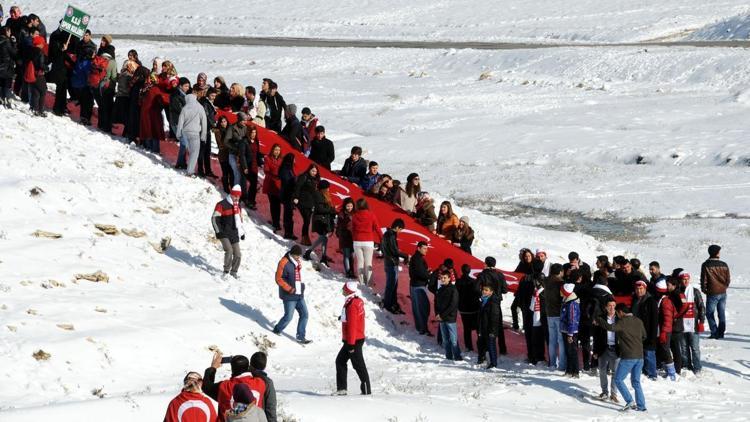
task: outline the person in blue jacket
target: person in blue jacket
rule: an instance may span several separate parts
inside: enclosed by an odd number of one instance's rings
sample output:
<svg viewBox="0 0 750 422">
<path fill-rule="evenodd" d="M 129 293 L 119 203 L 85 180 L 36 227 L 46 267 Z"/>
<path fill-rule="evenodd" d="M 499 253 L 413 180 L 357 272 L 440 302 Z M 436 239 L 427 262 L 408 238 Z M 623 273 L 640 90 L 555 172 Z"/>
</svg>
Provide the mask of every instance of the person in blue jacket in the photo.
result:
<svg viewBox="0 0 750 422">
<path fill-rule="evenodd" d="M 569 377 L 579 378 L 578 345 L 578 334 L 580 318 L 580 302 L 574 291 L 575 287 L 575 283 L 566 283 L 561 288 L 560 292 L 563 299 L 560 320 L 560 330 L 563 334 L 565 342 L 565 348 L 567 360 L 565 375 Z M 571 270 L 570 277 L 571 280 L 580 280 L 581 276 L 578 270 Z"/>
</svg>

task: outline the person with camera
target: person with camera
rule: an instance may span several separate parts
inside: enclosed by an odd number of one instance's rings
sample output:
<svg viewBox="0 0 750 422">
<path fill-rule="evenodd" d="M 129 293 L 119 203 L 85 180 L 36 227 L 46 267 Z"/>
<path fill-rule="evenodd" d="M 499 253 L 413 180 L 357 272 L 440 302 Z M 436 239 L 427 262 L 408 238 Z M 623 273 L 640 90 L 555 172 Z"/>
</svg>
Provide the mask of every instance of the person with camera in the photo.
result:
<svg viewBox="0 0 750 422">
<path fill-rule="evenodd" d="M 225 358 L 220 351 L 215 351 L 212 359 L 211 366 L 206 369 L 203 376 L 202 391 L 208 396 L 218 402 L 218 422 L 226 422 L 226 412 L 232 409 L 232 396 L 235 386 L 239 384 L 246 384 L 251 391 L 256 399 L 256 406 L 262 409 L 264 404 L 263 399 L 265 395 L 266 385 L 262 378 L 253 376 L 250 367 L 250 362 L 246 356 L 240 355 L 230 356 Z M 230 364 L 231 370 L 231 377 L 226 380 L 215 382 L 216 372 L 222 364 Z"/>
<path fill-rule="evenodd" d="M 196 372 L 190 372 L 183 378 L 183 387 L 180 393 L 173 399 L 169 403 L 166 414 L 164 418 L 164 422 L 216 422 L 217 418 L 217 414 L 214 405 L 208 397 L 202 393 L 203 378 Z"/>
<path fill-rule="evenodd" d="M 354 281 L 345 282 L 341 292 L 346 298 L 339 320 L 342 322 L 342 338 L 343 344 L 336 358 L 336 379 L 337 389 L 334 395 L 347 395 L 347 364 L 350 359 L 360 381 L 360 390 L 362 395 L 371 395 L 371 388 L 369 376 L 363 356 L 362 350 L 365 340 L 365 317 L 364 302 L 357 294 L 358 283 Z"/>
</svg>

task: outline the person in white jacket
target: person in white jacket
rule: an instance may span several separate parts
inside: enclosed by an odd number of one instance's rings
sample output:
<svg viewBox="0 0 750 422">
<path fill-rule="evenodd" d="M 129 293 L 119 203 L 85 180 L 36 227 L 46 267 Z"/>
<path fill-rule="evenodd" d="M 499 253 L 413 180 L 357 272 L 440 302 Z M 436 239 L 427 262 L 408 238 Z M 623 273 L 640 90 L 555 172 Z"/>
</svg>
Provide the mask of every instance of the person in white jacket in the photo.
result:
<svg viewBox="0 0 750 422">
<path fill-rule="evenodd" d="M 188 94 L 186 97 L 186 103 L 179 115 L 179 119 L 175 131 L 176 138 L 180 139 L 184 136 L 187 142 L 189 156 L 187 172 L 191 176 L 195 175 L 199 155 L 201 139 L 205 139 L 207 131 L 207 120 L 205 111 L 198 101 L 194 94 Z"/>
</svg>

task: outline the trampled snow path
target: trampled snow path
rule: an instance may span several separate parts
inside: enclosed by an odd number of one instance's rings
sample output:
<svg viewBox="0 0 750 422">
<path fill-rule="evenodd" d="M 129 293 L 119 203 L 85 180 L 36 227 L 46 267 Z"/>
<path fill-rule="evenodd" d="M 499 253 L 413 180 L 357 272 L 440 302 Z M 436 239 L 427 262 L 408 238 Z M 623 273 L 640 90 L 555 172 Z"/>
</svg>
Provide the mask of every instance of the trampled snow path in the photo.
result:
<svg viewBox="0 0 750 422">
<path fill-rule="evenodd" d="M 202 370 L 210 361 L 209 345 L 217 345 L 228 353 L 253 353 L 281 312 L 272 275 L 277 260 L 289 245 L 269 238 L 263 229 L 248 223 L 248 238 L 243 244 L 242 281 L 224 280 L 214 275 L 222 253 L 211 240 L 210 211 L 219 196 L 213 187 L 160 166 L 160 160 L 61 118 L 37 119 L 16 111 L 0 113 L 2 155 L 0 159 L 0 222 L 0 311 L 4 326 L 0 328 L 0 361 L 2 421 L 37 420 L 53 416 L 58 420 L 149 420 L 160 417 L 186 370 Z M 308 333 L 317 342 L 303 348 L 286 336 L 270 336 L 270 375 L 275 379 L 284 413 L 305 421 L 344 420 L 356 415 L 361 420 L 491 420 L 501 416 L 510 420 L 559 417 L 598 420 L 622 419 L 616 411 L 580 399 L 581 394 L 597 392 L 598 380 L 588 376 L 574 383 L 540 368 L 529 368 L 517 361 L 505 361 L 500 371 L 488 374 L 467 364 L 446 364 L 434 343 L 415 338 L 408 329 L 368 304 L 368 343 L 366 355 L 376 395 L 369 397 L 332 398 L 334 357 L 339 347 L 339 280 L 329 274 L 319 274 L 306 267 L 311 317 Z M 740 310 L 750 302 L 741 282 L 732 294 L 728 341 L 704 342 L 705 378 L 698 383 L 688 375 L 677 384 L 646 382 L 651 419 L 690 420 L 699 417 L 740 421 L 749 376 L 742 347 L 750 338 Z M 93 224 L 109 224 L 146 231 L 147 238 L 99 235 Z M 73 275 L 101 270 L 109 275 L 110 283 L 71 282 Z M 549 237 L 557 248 L 566 248 L 577 235 L 553 236 L 552 232 L 536 229 L 526 232 Z M 171 235 L 173 247 L 159 255 L 149 243 Z M 30 236 L 37 229 L 63 234 L 61 239 L 44 239 Z M 40 348 L 52 355 L 48 361 L 38 362 L 31 355 Z M 476 224 L 481 237 L 489 232 L 489 219 Z M 64 283 L 65 287 L 42 288 L 49 279 Z M 34 197 L 28 191 L 37 186 L 45 191 Z M 60 329 L 57 324 L 73 324 L 73 330 Z M 169 210 L 168 214 L 155 213 L 151 207 Z M 595 251 L 580 249 L 586 257 Z M 581 237 L 578 247 L 589 242 Z M 492 225 L 513 226 L 496 221 Z"/>
</svg>

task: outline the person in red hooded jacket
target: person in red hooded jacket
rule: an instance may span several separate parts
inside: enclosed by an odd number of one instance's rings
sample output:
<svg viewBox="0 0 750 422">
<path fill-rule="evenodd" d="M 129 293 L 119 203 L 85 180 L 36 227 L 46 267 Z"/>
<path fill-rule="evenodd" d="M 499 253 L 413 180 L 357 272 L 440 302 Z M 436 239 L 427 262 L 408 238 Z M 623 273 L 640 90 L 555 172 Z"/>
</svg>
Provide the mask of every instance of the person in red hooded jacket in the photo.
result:
<svg viewBox="0 0 750 422">
<path fill-rule="evenodd" d="M 380 229 L 380 225 L 375 215 L 369 209 L 368 202 L 363 198 L 356 200 L 356 210 L 352 216 L 352 225 L 353 247 L 357 263 L 357 274 L 360 283 L 370 285 L 372 277 L 372 259 L 376 243 L 380 244 L 382 240 L 382 233 Z"/>
<path fill-rule="evenodd" d="M 342 294 L 346 297 L 340 318 L 342 325 L 342 347 L 336 358 L 336 378 L 337 390 L 335 395 L 347 395 L 347 364 L 350 359 L 360 381 L 360 389 L 362 396 L 371 394 L 370 381 L 363 355 L 362 349 L 365 341 L 365 317 L 364 302 L 357 294 L 358 282 L 350 281 L 345 283 L 342 289 Z"/>
<path fill-rule="evenodd" d="M 673 303 L 669 297 L 667 284 L 665 280 L 660 280 L 655 287 L 659 298 L 658 303 L 658 310 L 659 330 L 657 352 L 659 358 L 665 365 L 667 373 L 671 380 L 676 380 L 676 371 L 674 362 L 670 347 L 673 321 L 676 311 Z"/>
<path fill-rule="evenodd" d="M 270 212 L 272 218 L 271 222 L 275 232 L 281 230 L 281 224 L 280 220 L 281 214 L 281 181 L 279 177 L 279 171 L 282 159 L 281 154 L 281 146 L 278 144 L 274 144 L 271 149 L 270 153 L 266 157 L 264 161 L 264 169 L 263 191 L 268 197 Z"/>
<path fill-rule="evenodd" d="M 164 418 L 164 422 L 217 422 L 217 414 L 214 405 L 209 398 L 201 392 L 203 382 L 203 378 L 197 372 L 189 372 L 185 377 L 183 381 L 184 384 L 181 393 L 174 398 L 169 404 L 166 414 Z"/>
</svg>

